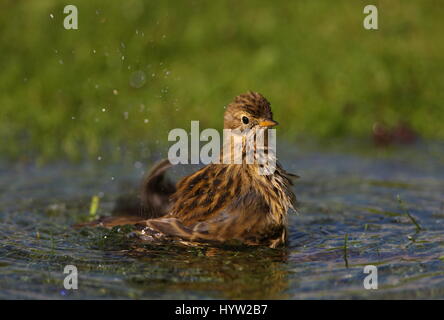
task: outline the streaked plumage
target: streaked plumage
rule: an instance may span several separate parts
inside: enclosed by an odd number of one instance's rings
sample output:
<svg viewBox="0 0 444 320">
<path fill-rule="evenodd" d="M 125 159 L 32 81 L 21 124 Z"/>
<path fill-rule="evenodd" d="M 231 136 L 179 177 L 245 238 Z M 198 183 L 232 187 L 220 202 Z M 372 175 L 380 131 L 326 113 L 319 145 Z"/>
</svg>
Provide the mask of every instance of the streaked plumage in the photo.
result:
<svg viewBox="0 0 444 320">
<path fill-rule="evenodd" d="M 153 240 L 162 240 L 166 239 L 184 241 L 218 243 L 236 241 L 250 245 L 265 245 L 273 248 L 285 244 L 287 240 L 287 211 L 294 208 L 295 197 L 291 189 L 292 179 L 297 176 L 286 172 L 278 162 L 275 171 L 272 175 L 259 175 L 259 163 L 247 164 L 244 158 L 241 164 L 209 164 L 196 172 L 180 180 L 175 187 L 165 179 L 164 173 L 170 165 L 167 160 L 160 162 L 148 175 L 143 184 L 141 196 L 146 219 L 136 222 L 142 229 L 141 233 L 143 238 Z M 239 96 L 226 108 L 224 118 L 224 129 L 239 129 L 243 132 L 247 129 L 254 130 L 260 127 L 270 127 L 277 124 L 273 119 L 269 102 L 259 93 L 250 92 Z M 108 226 L 113 220 L 102 220 L 102 225 Z M 244 122 L 243 117 L 247 117 L 249 121 Z M 131 224 L 136 223 L 132 219 Z"/>
</svg>

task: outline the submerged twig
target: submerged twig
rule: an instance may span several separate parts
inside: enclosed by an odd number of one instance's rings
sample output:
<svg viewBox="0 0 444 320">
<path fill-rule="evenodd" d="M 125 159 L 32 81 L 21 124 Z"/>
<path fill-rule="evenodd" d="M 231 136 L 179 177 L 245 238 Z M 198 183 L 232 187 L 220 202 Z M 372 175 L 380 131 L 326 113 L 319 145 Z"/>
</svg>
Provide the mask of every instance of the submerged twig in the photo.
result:
<svg viewBox="0 0 444 320">
<path fill-rule="evenodd" d="M 347 251 L 348 243 L 348 235 L 346 232 L 344 239 L 344 259 L 346 268 L 348 268 L 349 267 L 348 262 L 348 249 Z"/>
<path fill-rule="evenodd" d="M 423 230 L 423 229 L 419 223 L 417 221 L 410 213 L 405 206 L 399 194 L 398 193 L 397 198 L 398 202 L 400 206 L 401 210 L 403 210 L 405 215 L 408 217 L 415 226 L 416 230 L 416 233 L 419 233 L 419 231 Z"/>
<path fill-rule="evenodd" d="M 407 213 L 407 215 L 415 225 L 416 226 L 416 230 L 418 233 L 421 229 L 422 231 L 422 228 L 413 216 L 409 213 Z"/>
<path fill-rule="evenodd" d="M 97 212 L 99 205 L 100 200 L 98 196 L 94 195 L 91 200 L 90 211 L 90 219 L 92 220 L 97 219 Z"/>
</svg>

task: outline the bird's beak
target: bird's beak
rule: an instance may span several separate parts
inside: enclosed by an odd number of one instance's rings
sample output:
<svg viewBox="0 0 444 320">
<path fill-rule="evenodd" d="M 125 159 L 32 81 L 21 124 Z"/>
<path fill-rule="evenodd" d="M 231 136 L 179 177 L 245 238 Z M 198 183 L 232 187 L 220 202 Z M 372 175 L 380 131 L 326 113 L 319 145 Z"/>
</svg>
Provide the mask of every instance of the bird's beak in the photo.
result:
<svg viewBox="0 0 444 320">
<path fill-rule="evenodd" d="M 259 122 L 259 124 L 260 126 L 265 127 L 272 127 L 278 125 L 278 122 L 275 121 L 270 119 L 266 119 Z"/>
</svg>

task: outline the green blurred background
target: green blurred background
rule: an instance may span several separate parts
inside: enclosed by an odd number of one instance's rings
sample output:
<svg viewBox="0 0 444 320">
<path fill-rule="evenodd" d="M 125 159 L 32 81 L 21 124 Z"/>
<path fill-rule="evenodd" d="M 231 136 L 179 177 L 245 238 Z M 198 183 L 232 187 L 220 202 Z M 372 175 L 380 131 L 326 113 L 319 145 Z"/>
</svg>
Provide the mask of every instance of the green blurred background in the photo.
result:
<svg viewBox="0 0 444 320">
<path fill-rule="evenodd" d="M 400 122 L 406 123 L 426 139 L 444 139 L 444 40 L 444 7 L 439 0 L 406 1 L 402 0 L 358 1 L 354 0 L 328 1 L 203 1 L 199 0 L 187 1 L 69 1 L 43 0 L 33 1 L 1 0 L 0 8 L 0 157 L 48 159 L 61 158 L 82 159 L 109 152 L 116 157 L 123 148 L 148 153 L 154 145 L 166 145 L 169 130 L 176 127 L 189 128 L 191 120 L 201 120 L 201 127 L 222 128 L 223 107 L 237 95 L 248 90 L 260 91 L 271 101 L 276 120 L 280 122 L 278 137 L 295 143 L 303 136 L 324 140 L 347 137 L 365 140 L 370 137 L 375 121 L 393 125 Z M 379 10 L 379 31 L 368 31 L 363 28 L 363 7 L 368 4 L 376 4 Z M 63 29 L 63 7 L 68 4 L 77 5 L 79 12 L 79 30 Z"/>
</svg>

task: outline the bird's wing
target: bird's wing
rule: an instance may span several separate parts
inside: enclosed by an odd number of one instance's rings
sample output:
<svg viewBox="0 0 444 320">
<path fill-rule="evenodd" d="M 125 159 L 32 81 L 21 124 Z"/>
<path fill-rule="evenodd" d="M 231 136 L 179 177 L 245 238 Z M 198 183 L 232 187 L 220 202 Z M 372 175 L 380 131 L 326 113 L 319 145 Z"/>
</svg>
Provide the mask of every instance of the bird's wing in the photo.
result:
<svg viewBox="0 0 444 320">
<path fill-rule="evenodd" d="M 226 208 L 241 191 L 241 180 L 235 177 L 227 170 L 227 166 L 222 164 L 216 165 L 212 164 L 207 166 L 188 176 L 183 178 L 177 185 L 177 190 L 171 198 L 173 203 L 169 216 L 177 218 L 183 221 L 185 225 L 189 225 L 215 217 Z"/>
<path fill-rule="evenodd" d="M 194 242 L 211 241 L 212 236 L 208 231 L 206 227 L 206 223 L 201 224 L 198 226 L 185 226 L 179 219 L 175 218 L 160 218 L 156 219 L 152 219 L 146 220 L 137 225 L 144 227 L 142 231 L 142 236 L 151 237 L 155 240 L 177 239 Z"/>
<path fill-rule="evenodd" d="M 219 214 L 215 217 L 204 221 L 197 222 L 193 224 L 185 225 L 180 219 L 171 217 L 167 218 L 150 219 L 139 223 L 138 226 L 145 226 L 141 234 L 155 240 L 168 239 L 177 239 L 192 242 L 217 243 L 241 243 L 251 245 L 267 245 L 271 247 L 275 247 L 286 242 L 286 230 L 284 226 L 268 227 L 265 217 L 267 211 L 264 207 L 261 213 L 259 207 L 254 208 L 255 214 L 246 214 L 241 211 L 245 209 L 237 209 L 231 206 L 230 212 L 224 211 Z"/>
</svg>

